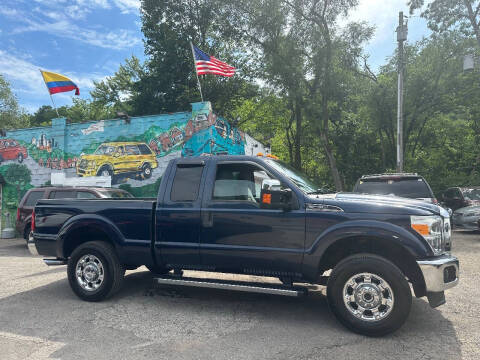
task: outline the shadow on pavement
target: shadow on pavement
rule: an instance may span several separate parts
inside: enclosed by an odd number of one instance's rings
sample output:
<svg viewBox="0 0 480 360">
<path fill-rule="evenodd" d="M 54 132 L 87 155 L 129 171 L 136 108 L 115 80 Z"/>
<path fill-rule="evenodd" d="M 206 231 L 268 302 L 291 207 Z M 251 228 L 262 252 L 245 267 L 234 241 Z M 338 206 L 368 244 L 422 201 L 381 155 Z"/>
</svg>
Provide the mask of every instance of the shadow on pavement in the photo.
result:
<svg viewBox="0 0 480 360">
<path fill-rule="evenodd" d="M 321 291 L 314 291 L 304 298 L 292 298 L 270 295 L 235 292 L 221 290 L 165 286 L 153 287 L 150 272 L 136 272 L 127 274 L 123 289 L 111 299 L 100 303 L 90 303 L 79 300 L 71 291 L 66 278 L 31 290 L 0 299 L 0 315 L 1 331 L 22 336 L 30 336 L 64 344 L 50 356 L 65 359 L 158 358 L 181 359 L 293 359 L 385 359 L 424 358 L 457 359 L 462 357 L 455 330 L 451 322 L 445 318 L 439 310 L 431 309 L 425 301 L 415 298 L 410 316 L 405 326 L 394 334 L 381 338 L 368 338 L 351 333 L 340 325 L 329 311 L 325 297 Z"/>
</svg>

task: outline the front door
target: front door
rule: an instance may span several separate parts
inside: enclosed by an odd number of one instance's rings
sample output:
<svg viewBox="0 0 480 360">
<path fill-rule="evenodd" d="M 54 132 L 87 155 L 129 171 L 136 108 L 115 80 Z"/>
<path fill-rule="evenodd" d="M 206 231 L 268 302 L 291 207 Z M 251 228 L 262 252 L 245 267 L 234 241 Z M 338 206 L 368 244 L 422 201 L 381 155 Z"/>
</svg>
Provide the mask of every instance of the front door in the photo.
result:
<svg viewBox="0 0 480 360">
<path fill-rule="evenodd" d="M 201 267 L 199 251 L 200 222 L 201 192 L 202 179 L 205 167 L 203 162 L 194 162 L 190 161 L 185 163 L 175 163 L 167 176 L 169 176 L 165 191 L 161 188 L 159 192 L 164 194 L 163 200 L 158 202 L 156 213 L 156 229 L 155 256 L 163 265 L 185 269 Z"/>
<path fill-rule="evenodd" d="M 299 273 L 303 257 L 305 232 L 305 212 L 296 205 L 293 210 L 285 211 L 281 209 L 266 209 L 261 207 L 260 200 L 260 192 L 263 179 L 274 179 L 268 170 L 255 163 L 235 162 L 218 162 L 215 171 L 211 172 L 211 178 L 207 180 L 202 207 L 202 229 L 200 241 L 200 252 L 203 265 L 209 269 L 242 271 L 249 273 L 279 276 Z"/>
</svg>

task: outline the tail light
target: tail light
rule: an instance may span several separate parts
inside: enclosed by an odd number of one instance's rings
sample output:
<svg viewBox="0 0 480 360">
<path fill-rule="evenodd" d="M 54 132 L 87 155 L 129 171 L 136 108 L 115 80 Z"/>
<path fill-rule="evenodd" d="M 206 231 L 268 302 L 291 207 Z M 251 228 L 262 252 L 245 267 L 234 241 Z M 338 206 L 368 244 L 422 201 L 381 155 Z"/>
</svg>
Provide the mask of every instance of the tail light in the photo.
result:
<svg viewBox="0 0 480 360">
<path fill-rule="evenodd" d="M 471 200 L 466 200 L 465 202 L 467 206 L 469 206 L 473 205 L 473 201 Z"/>
<path fill-rule="evenodd" d="M 17 210 L 16 219 L 18 223 L 20 220 L 20 209 L 18 206 Z"/>
<path fill-rule="evenodd" d="M 35 210 L 33 210 L 31 220 L 31 231 L 34 232 L 35 228 Z"/>
<path fill-rule="evenodd" d="M 432 201 L 433 203 L 433 204 L 437 205 L 438 204 L 438 200 L 435 198 L 434 197 Z"/>
</svg>

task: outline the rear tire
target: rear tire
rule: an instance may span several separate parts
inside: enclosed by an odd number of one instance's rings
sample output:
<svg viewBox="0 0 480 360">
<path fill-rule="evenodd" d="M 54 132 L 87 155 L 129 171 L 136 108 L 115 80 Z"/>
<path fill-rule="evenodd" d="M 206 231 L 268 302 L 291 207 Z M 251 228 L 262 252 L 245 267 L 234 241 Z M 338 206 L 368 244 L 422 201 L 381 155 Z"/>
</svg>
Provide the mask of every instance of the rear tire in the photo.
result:
<svg viewBox="0 0 480 360">
<path fill-rule="evenodd" d="M 408 317 L 412 301 L 411 291 L 408 283 L 400 269 L 395 265 L 386 259 L 372 254 L 359 254 L 348 257 L 336 265 L 331 274 L 327 286 L 327 295 L 330 308 L 339 321 L 346 327 L 354 332 L 369 336 L 382 336 L 394 332 L 402 326 Z"/>
<path fill-rule="evenodd" d="M 17 159 L 19 163 L 22 163 L 24 159 L 24 155 L 21 153 L 19 153 Z"/>
<path fill-rule="evenodd" d="M 120 262 L 114 248 L 111 244 L 100 241 L 92 241 L 82 244 L 74 250 L 68 262 L 67 274 L 70 285 L 75 294 L 83 300 L 95 302 L 104 300 L 116 293 L 120 289 L 124 279 L 125 267 Z"/>
</svg>

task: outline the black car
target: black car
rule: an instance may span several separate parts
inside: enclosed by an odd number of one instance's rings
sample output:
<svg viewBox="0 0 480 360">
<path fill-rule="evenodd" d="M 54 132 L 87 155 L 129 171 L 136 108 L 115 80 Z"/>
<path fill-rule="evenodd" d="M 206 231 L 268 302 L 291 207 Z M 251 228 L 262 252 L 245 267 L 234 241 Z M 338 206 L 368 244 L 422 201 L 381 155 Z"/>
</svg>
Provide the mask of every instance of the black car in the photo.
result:
<svg viewBox="0 0 480 360">
<path fill-rule="evenodd" d="M 426 180 L 421 176 L 415 173 L 389 173 L 385 174 L 363 175 L 357 182 L 352 192 L 359 193 L 377 195 L 388 195 L 414 199 L 421 200 L 430 203 L 437 204 L 438 202 L 434 195 L 432 190 Z"/>
</svg>

